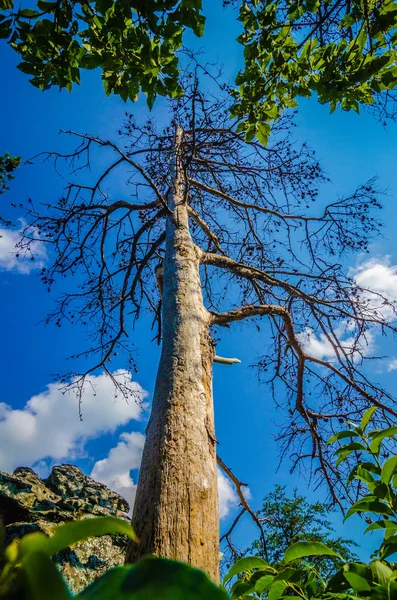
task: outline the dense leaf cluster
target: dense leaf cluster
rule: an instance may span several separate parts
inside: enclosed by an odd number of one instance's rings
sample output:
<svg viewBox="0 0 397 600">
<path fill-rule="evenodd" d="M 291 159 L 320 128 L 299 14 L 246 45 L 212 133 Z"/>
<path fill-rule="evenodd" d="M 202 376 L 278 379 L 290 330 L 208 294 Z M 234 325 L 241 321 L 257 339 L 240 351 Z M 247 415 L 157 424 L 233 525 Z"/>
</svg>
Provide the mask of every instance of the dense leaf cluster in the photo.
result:
<svg viewBox="0 0 397 600">
<path fill-rule="evenodd" d="M 346 519 L 355 513 L 367 514 L 366 520 L 369 524 L 365 532 L 379 530 L 384 532 L 384 540 L 376 555 L 384 559 L 397 552 L 397 457 L 395 453 L 391 454 L 390 450 L 395 448 L 394 441 L 397 434 L 397 425 L 383 429 L 374 429 L 368 432 L 367 426 L 376 408 L 374 407 L 365 414 L 359 425 L 350 422 L 351 428 L 337 433 L 331 438 L 330 442 L 344 440 L 343 444 L 336 452 L 338 466 L 354 453 L 356 464 L 348 477 L 347 482 L 359 481 L 362 487 L 367 488 L 367 493 L 351 506 L 346 515 Z M 372 514 L 377 515 L 380 519 L 372 523 Z M 345 444 L 347 439 L 351 440 Z"/>
<path fill-rule="evenodd" d="M 201 12 L 201 0 L 137 0 L 130 2 L 123 0 L 98 0 L 89 2 L 70 0 L 38 0 L 36 8 L 13 9 L 13 0 L 2 0 L 0 4 L 0 34 L 23 59 L 17 68 L 31 76 L 31 83 L 41 89 L 47 89 L 54 85 L 71 90 L 73 85 L 80 82 L 80 70 L 100 67 L 106 94 L 115 93 L 125 99 L 136 100 L 140 91 L 146 93 L 149 106 L 151 107 L 157 95 L 176 97 L 182 93 L 178 78 L 178 59 L 176 53 L 181 46 L 183 30 L 190 27 L 197 36 L 202 35 L 205 19 Z"/>
<path fill-rule="evenodd" d="M 392 91 L 397 85 L 397 56 L 395 47 L 397 39 L 397 3 L 392 0 L 361 1 L 327 0 L 298 0 L 292 1 L 250 0 L 242 4 L 239 17 L 245 29 L 238 39 L 244 47 L 245 69 L 238 74 L 236 81 L 239 88 L 235 93 L 236 101 L 232 111 L 233 115 L 244 119 L 240 125 L 250 140 L 256 135 L 264 144 L 270 130 L 269 123 L 278 119 L 284 110 L 296 106 L 298 97 L 310 97 L 315 93 L 320 102 L 330 104 L 332 112 L 339 104 L 344 111 L 352 109 L 359 113 L 360 105 L 373 105 L 383 93 L 383 101 L 394 98 Z"/>
<path fill-rule="evenodd" d="M 380 547 L 374 554 L 369 564 L 353 561 L 342 564 L 338 571 L 330 576 L 324 577 L 316 562 L 317 558 L 334 557 L 338 554 L 328 547 L 317 541 L 300 541 L 287 548 L 281 562 L 273 564 L 258 556 L 244 557 L 234 564 L 224 578 L 225 584 L 237 576 L 231 588 L 231 600 L 254 598 L 265 598 L 272 600 L 293 597 L 308 600 L 312 598 L 328 600 L 357 600 L 362 597 L 371 600 L 391 600 L 397 597 L 397 564 L 386 559 L 397 552 L 397 456 L 387 454 L 385 445 L 397 435 L 397 427 L 366 431 L 377 407 L 372 407 L 364 415 L 359 424 L 350 423 L 350 429 L 338 432 L 330 439 L 329 443 L 352 438 L 356 441 L 345 444 L 336 451 L 340 465 L 348 454 L 355 453 L 356 463 L 347 480 L 347 484 L 358 481 L 368 489 L 368 493 L 353 505 L 346 514 L 345 519 L 356 513 L 367 514 L 366 520 L 369 525 L 365 531 L 384 530 L 384 539 Z M 370 515 L 379 518 L 373 523 Z M 387 461 L 381 461 L 381 456 L 387 457 Z M 365 453 L 365 461 L 361 458 Z"/>
<path fill-rule="evenodd" d="M 394 116 L 395 89 L 397 81 L 397 67 L 395 46 L 397 37 L 397 3 L 392 0 L 258 0 L 229 0 L 223 4 L 238 4 L 243 31 L 238 40 L 244 47 L 245 68 L 236 76 L 232 114 L 241 120 L 240 127 L 250 141 L 256 136 L 266 146 L 271 124 L 287 109 L 297 105 L 297 98 L 316 94 L 320 102 L 330 104 L 332 112 L 339 104 L 345 110 L 359 111 L 360 106 L 380 103 L 382 117 Z M 190 29 L 198 36 L 203 35 L 205 20 L 202 10 L 202 0 L 98 0 L 85 2 L 73 0 L 38 0 L 35 8 L 13 8 L 13 0 L 0 0 L 0 34 L 22 58 L 19 69 L 32 76 L 31 83 L 43 90 L 55 85 L 71 90 L 73 85 L 80 82 L 80 69 L 101 68 L 106 94 L 114 93 L 126 100 L 136 100 L 140 91 L 146 92 L 150 107 L 158 95 L 174 98 L 184 93 L 179 76 L 183 30 Z"/>
</svg>

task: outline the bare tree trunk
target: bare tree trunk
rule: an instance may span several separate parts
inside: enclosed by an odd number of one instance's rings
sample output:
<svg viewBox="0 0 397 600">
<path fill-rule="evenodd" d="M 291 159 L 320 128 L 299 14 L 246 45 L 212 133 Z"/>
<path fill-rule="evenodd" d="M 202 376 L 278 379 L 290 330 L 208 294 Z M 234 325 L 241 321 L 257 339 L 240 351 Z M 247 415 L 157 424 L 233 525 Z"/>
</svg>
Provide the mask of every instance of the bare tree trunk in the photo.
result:
<svg viewBox="0 0 397 600">
<path fill-rule="evenodd" d="M 151 554 L 182 560 L 206 571 L 212 579 L 219 580 L 219 521 L 216 460 L 212 390 L 212 374 L 213 350 L 209 334 L 209 315 L 204 307 L 199 272 L 199 253 L 192 240 L 189 230 L 188 212 L 184 197 L 185 183 L 178 150 L 183 134 L 178 129 L 176 137 L 176 167 L 174 177 L 174 189 L 169 192 L 169 203 L 173 213 L 167 219 L 163 283 L 163 326 L 162 349 L 153 400 L 152 410 L 148 426 L 133 514 L 133 523 L 140 540 L 140 544 L 130 544 L 127 553 L 126 562 L 133 562 L 143 555 Z"/>
</svg>

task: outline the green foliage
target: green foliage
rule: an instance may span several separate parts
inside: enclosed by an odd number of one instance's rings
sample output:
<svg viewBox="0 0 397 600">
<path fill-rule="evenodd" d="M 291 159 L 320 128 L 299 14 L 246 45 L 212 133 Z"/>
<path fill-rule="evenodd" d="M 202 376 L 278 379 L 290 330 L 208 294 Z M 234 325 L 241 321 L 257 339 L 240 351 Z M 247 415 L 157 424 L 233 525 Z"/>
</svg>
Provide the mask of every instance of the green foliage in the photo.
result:
<svg viewBox="0 0 397 600">
<path fill-rule="evenodd" d="M 205 19 L 201 12 L 201 0 L 134 0 L 90 0 L 86 2 L 74 0 L 37 0 L 36 8 L 14 9 L 12 0 L 0 0 L 0 38 L 4 38 L 23 60 L 18 66 L 21 71 L 31 76 L 30 83 L 43 90 L 55 85 L 70 91 L 75 83 L 80 83 L 80 70 L 100 67 L 106 94 L 116 93 L 124 100 L 136 100 L 141 90 L 146 93 L 149 106 L 153 104 L 157 95 L 176 97 L 182 93 L 178 78 L 178 59 L 176 53 L 181 46 L 183 31 L 189 27 L 198 37 L 203 34 Z"/>
<path fill-rule="evenodd" d="M 127 534 L 133 541 L 138 541 L 132 527 L 124 521 L 111 517 L 100 517 L 71 522 L 54 528 L 53 536 L 48 537 L 40 533 L 29 534 L 20 540 L 15 540 L 4 550 L 3 569 L 0 575 L 0 598 L 7 600 L 66 600 L 72 597 L 50 557 L 73 544 L 93 536 L 117 533 Z M 146 558 L 131 566 L 114 568 L 96 580 L 76 597 L 82 600 L 150 600 L 154 598 L 161 598 L 165 600 L 198 600 L 204 598 L 211 600 L 227 600 L 226 592 L 212 583 L 204 573 L 185 564 L 165 559 Z"/>
<path fill-rule="evenodd" d="M 89 537 L 110 534 L 125 534 L 135 541 L 138 540 L 131 526 L 126 522 L 116 518 L 108 516 L 99 518 L 79 520 L 59 526 L 55 530 L 53 535 L 49 537 L 39 532 L 35 532 L 27 535 L 19 542 L 15 542 L 17 546 L 19 559 L 23 559 L 27 555 L 35 552 L 39 552 L 49 557 L 78 542 Z M 12 544 L 8 551 L 13 554 L 14 550 Z"/>
<path fill-rule="evenodd" d="M 285 553 L 284 558 L 284 562 L 287 564 L 293 561 L 304 557 L 311 556 L 331 556 L 341 558 L 337 553 L 320 542 L 305 542 L 297 542 L 290 546 Z"/>
<path fill-rule="evenodd" d="M 165 559 L 145 558 L 130 567 L 121 567 L 113 569 L 94 582 L 77 597 L 83 600 L 101 600 L 117 598 L 117 600 L 125 600 L 129 599 L 140 600 L 162 599 L 167 600 L 199 600 L 203 599 L 214 600 L 227 600 L 227 596 L 224 591 L 212 583 L 204 573 L 185 564 Z"/>
<path fill-rule="evenodd" d="M 231 599 L 266 597 L 270 600 L 276 600 L 293 596 L 304 598 L 318 597 L 325 589 L 325 583 L 313 565 L 308 561 L 302 561 L 302 558 L 323 555 L 334 555 L 335 553 L 324 545 L 318 542 L 297 542 L 287 549 L 282 561 L 276 566 L 270 564 L 263 560 L 259 563 L 252 560 L 254 558 L 258 561 L 257 557 L 245 557 L 236 563 L 225 577 L 223 583 L 227 583 L 231 577 L 238 574 L 238 579 L 231 588 Z"/>
<path fill-rule="evenodd" d="M 241 118 L 240 130 L 244 130 L 248 140 L 255 135 L 263 137 L 263 124 L 275 121 L 285 109 L 296 107 L 298 97 L 310 97 L 315 93 L 320 102 L 330 104 L 331 112 L 338 106 L 345 110 L 359 111 L 361 105 L 372 105 L 380 94 L 385 95 L 397 86 L 397 56 L 395 46 L 397 38 L 397 3 L 393 0 L 276 0 L 248 0 L 241 5 L 239 18 L 243 25 L 243 32 L 238 39 L 244 47 L 245 69 L 238 74 L 236 81 L 239 88 L 235 93 L 236 102 L 232 110 L 233 115 Z"/>
<path fill-rule="evenodd" d="M 308 98 L 316 94 L 320 102 L 329 104 L 332 112 L 337 107 L 358 112 L 361 105 L 372 105 L 379 95 L 386 96 L 397 85 L 397 65 L 395 45 L 397 38 L 397 0 L 251 0 L 243 1 L 233 0 L 241 5 L 239 16 L 244 31 L 237 40 L 244 46 L 245 69 L 237 75 L 232 116 L 240 118 L 238 130 L 244 132 L 248 142 L 256 136 L 262 144 L 267 145 L 271 123 L 277 120 L 286 109 L 296 107 L 299 96 Z M 80 83 L 80 69 L 101 69 L 106 94 L 116 93 L 125 101 L 136 101 L 140 91 L 146 92 L 148 105 L 152 106 L 157 95 L 175 98 L 183 94 L 179 78 L 178 51 L 181 47 L 184 30 L 190 29 L 198 36 L 203 36 L 205 20 L 202 10 L 202 0 L 87 0 L 38 0 L 34 8 L 14 8 L 13 0 L 0 0 L 0 34 L 22 58 L 19 69 L 30 76 L 32 84 L 43 90 L 55 85 L 70 91 L 75 83 Z"/>
<path fill-rule="evenodd" d="M 318 555 L 313 561 L 317 570 L 322 577 L 326 577 L 337 570 L 344 562 L 356 560 L 356 556 L 350 548 L 355 545 L 352 541 L 335 536 L 333 528 L 329 521 L 329 516 L 333 512 L 327 504 L 319 502 L 310 503 L 294 489 L 292 496 L 286 495 L 285 486 L 276 485 L 274 489 L 264 497 L 262 507 L 256 514 L 263 524 L 264 534 L 264 539 L 256 539 L 245 553 L 254 553 L 258 556 L 265 558 L 272 564 L 277 564 L 282 561 L 284 555 L 289 547 L 295 548 L 297 543 L 321 543 L 326 545 L 333 554 L 327 555 Z"/>
<path fill-rule="evenodd" d="M 375 554 L 382 560 L 397 552 L 397 455 L 389 456 L 390 444 L 394 445 L 394 440 L 397 435 L 397 427 L 390 427 L 383 430 L 376 429 L 368 431 L 368 425 L 374 412 L 372 407 L 364 416 L 359 425 L 352 423 L 349 431 L 339 432 L 330 439 L 329 443 L 346 439 L 347 434 L 352 434 L 356 438 L 360 439 L 360 448 L 355 444 L 350 443 L 342 445 L 337 451 L 343 462 L 352 452 L 359 450 L 356 463 L 348 478 L 348 483 L 357 482 L 368 492 L 352 505 L 346 514 L 346 519 L 355 514 L 367 514 L 366 520 L 370 523 L 366 531 L 380 530 L 384 532 L 384 539 L 382 544 Z M 376 521 L 372 522 L 372 514 L 378 517 Z"/>
<path fill-rule="evenodd" d="M 236 563 L 233 568 L 233 574 L 240 576 L 231 588 L 231 599 L 265 598 L 272 600 L 287 599 L 293 597 L 305 600 L 318 599 L 330 600 L 334 598 L 341 600 L 355 600 L 359 598 L 367 598 L 371 600 L 392 600 L 397 592 L 397 570 L 394 564 L 381 560 L 374 560 L 368 565 L 356 562 L 345 563 L 339 571 L 327 581 L 322 578 L 311 561 L 312 556 L 327 555 L 332 553 L 326 546 L 315 543 L 301 543 L 294 544 L 287 552 L 283 561 L 277 569 L 268 564 L 250 566 L 246 558 Z M 223 583 L 229 581 L 229 574 L 227 574 Z M 306 559 L 303 563 L 302 558 Z"/>
<path fill-rule="evenodd" d="M 41 533 L 37 532 L 26 535 L 20 540 L 16 539 L 5 549 L 3 561 L 5 565 L 0 576 L 0 597 L 10 595 L 14 588 L 23 589 L 27 586 L 31 593 L 27 596 L 33 598 L 46 597 L 50 598 L 50 593 L 57 593 L 51 597 L 58 599 L 69 597 L 60 575 L 50 557 L 69 546 L 93 536 L 115 533 L 123 533 L 135 541 L 137 540 L 135 532 L 128 523 L 114 517 L 100 517 L 92 519 L 84 519 L 67 523 L 54 528 L 53 536 L 49 537 Z M 43 586 L 44 581 L 48 589 L 41 591 L 39 586 Z"/>
<path fill-rule="evenodd" d="M 366 521 L 371 524 L 364 531 L 384 530 L 384 538 L 380 547 L 374 554 L 369 564 L 352 561 L 346 562 L 330 577 L 323 578 L 315 563 L 315 558 L 332 556 L 336 553 L 324 544 L 315 541 L 307 542 L 296 542 L 286 549 L 283 558 L 273 565 L 258 557 L 245 557 L 236 563 L 225 576 L 224 583 L 228 583 L 234 577 L 238 576 L 231 589 L 232 600 L 251 598 L 266 598 L 270 600 L 288 599 L 292 597 L 304 599 L 345 600 L 356 600 L 363 598 L 370 600 L 391 600 L 397 597 L 397 565 L 387 560 L 392 554 L 397 553 L 397 455 L 389 456 L 384 447 L 397 435 L 397 427 L 391 427 L 384 430 L 367 430 L 376 408 L 371 408 L 364 415 L 359 425 L 350 423 L 351 429 L 339 432 L 330 439 L 329 444 L 342 440 L 344 445 L 336 450 L 337 455 L 345 460 L 352 452 L 356 452 L 357 462 L 348 479 L 348 484 L 352 484 L 356 479 L 369 492 L 352 505 L 345 518 L 357 513 L 367 513 Z M 344 440 L 353 439 L 361 442 L 350 442 L 346 444 Z M 376 515 L 377 519 L 374 523 L 369 515 Z M 382 462 L 381 458 L 388 458 Z"/>
</svg>

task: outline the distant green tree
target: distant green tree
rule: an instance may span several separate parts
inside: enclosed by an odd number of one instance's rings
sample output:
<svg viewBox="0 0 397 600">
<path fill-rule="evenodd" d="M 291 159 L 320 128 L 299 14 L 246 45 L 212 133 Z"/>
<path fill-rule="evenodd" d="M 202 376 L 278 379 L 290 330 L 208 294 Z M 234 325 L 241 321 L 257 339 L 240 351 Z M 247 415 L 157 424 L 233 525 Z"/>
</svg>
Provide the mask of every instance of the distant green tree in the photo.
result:
<svg viewBox="0 0 397 600">
<path fill-rule="evenodd" d="M 13 172 L 19 167 L 21 162 L 21 158 L 17 156 L 10 156 L 8 152 L 0 156 L 0 194 L 4 193 L 8 188 L 8 182 L 14 178 Z M 5 219 L 0 215 L 0 225 L 4 225 L 8 226 L 12 223 L 10 221 Z"/>
<path fill-rule="evenodd" d="M 329 520 L 329 516 L 334 512 L 327 504 L 319 502 L 312 503 L 294 489 L 292 496 L 287 495 L 285 486 L 276 485 L 273 491 L 269 492 L 264 498 L 262 507 L 256 514 L 263 524 L 264 538 L 255 540 L 243 555 L 256 555 L 262 557 L 272 564 L 278 564 L 282 561 L 287 548 L 296 542 L 307 541 L 321 542 L 341 556 L 347 562 L 356 561 L 357 557 L 351 548 L 358 546 L 355 542 L 335 536 L 335 531 Z M 325 577 L 342 566 L 343 561 L 332 556 L 317 556 L 312 559 L 321 575 Z"/>
</svg>

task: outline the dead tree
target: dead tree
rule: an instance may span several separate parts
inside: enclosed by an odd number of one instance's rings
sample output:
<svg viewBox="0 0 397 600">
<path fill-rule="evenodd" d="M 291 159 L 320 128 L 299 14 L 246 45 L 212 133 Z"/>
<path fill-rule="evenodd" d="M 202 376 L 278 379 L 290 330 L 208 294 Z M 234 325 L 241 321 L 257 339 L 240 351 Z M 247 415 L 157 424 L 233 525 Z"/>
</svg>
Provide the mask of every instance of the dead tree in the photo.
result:
<svg viewBox="0 0 397 600">
<path fill-rule="evenodd" d="M 347 274 L 339 258 L 350 252 L 365 252 L 372 238 L 378 234 L 380 222 L 373 214 L 380 206 L 373 180 L 361 186 L 350 195 L 327 203 L 318 198 L 319 186 L 327 180 L 312 151 L 291 142 L 290 118 L 284 118 L 274 130 L 271 146 L 265 147 L 256 141 L 247 142 L 229 117 L 226 102 L 206 99 L 195 82 L 171 109 L 169 127 L 159 132 L 151 121 L 140 127 L 130 117 L 123 130 L 123 146 L 89 134 L 69 133 L 79 139 L 80 146 L 71 154 L 52 154 L 58 169 L 64 160 L 71 165 L 71 174 L 60 202 L 27 208 L 28 223 L 21 249 L 30 245 L 32 233 L 52 246 L 53 263 L 42 272 L 43 282 L 50 287 L 58 278 L 75 276 L 76 288 L 62 296 L 49 320 L 60 325 L 63 319 L 91 326 L 91 344 L 83 356 L 95 356 L 90 369 L 74 378 L 72 385 L 81 391 L 86 374 L 102 368 L 112 377 L 109 362 L 114 354 L 124 350 L 128 368 L 135 366 L 131 339 L 134 321 L 144 312 L 150 311 L 162 349 L 132 520 L 141 541 L 127 550 L 129 562 L 149 553 L 176 558 L 200 567 L 217 580 L 219 543 L 215 432 L 212 393 L 212 365 L 215 355 L 211 331 L 248 319 L 266 330 L 266 342 L 258 371 L 268 374 L 268 384 L 285 419 L 280 435 L 283 453 L 290 452 L 293 469 L 307 459 L 314 474 L 326 481 L 335 502 L 340 479 L 325 441 L 341 420 L 356 419 L 370 405 L 378 405 L 381 418 L 397 417 L 393 397 L 369 381 L 362 366 L 366 358 L 366 336 L 376 328 L 395 331 L 380 306 L 395 310 L 388 300 L 361 288 Z M 303 336 L 308 330 L 325 335 L 335 355 L 329 361 L 309 353 Z M 99 174 L 97 166 L 99 152 L 110 162 Z M 121 392 L 129 393 L 121 380 L 114 379 Z"/>
</svg>

